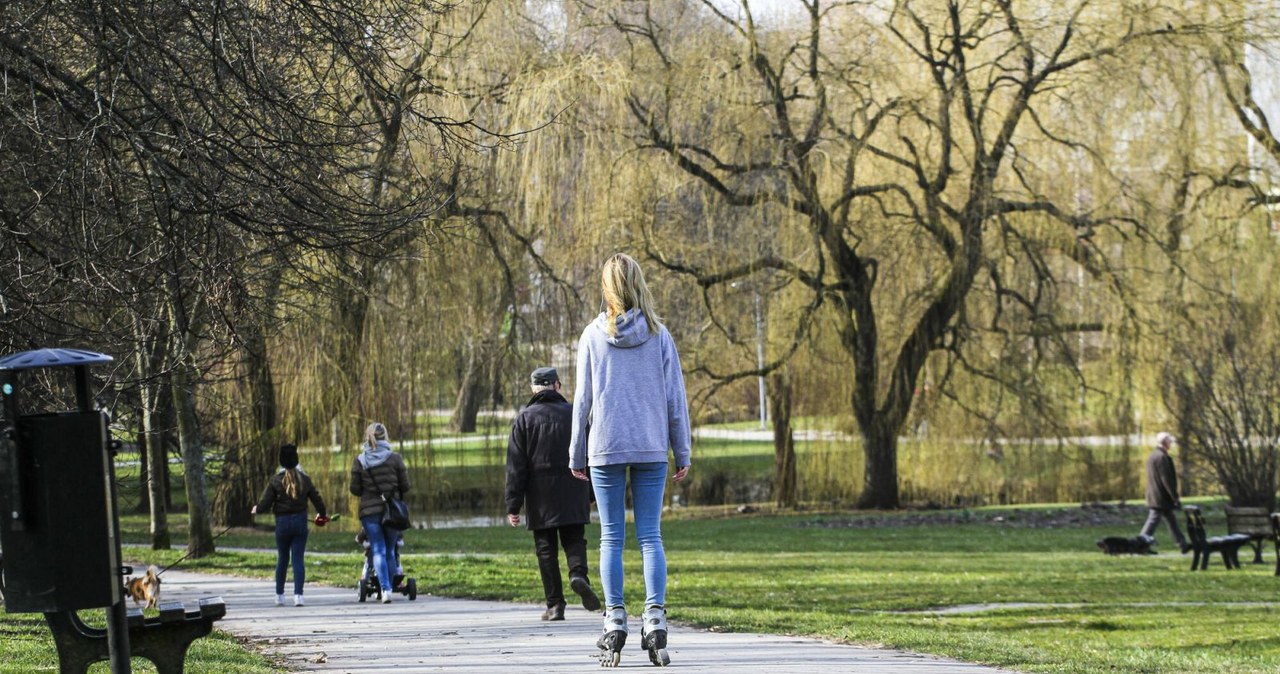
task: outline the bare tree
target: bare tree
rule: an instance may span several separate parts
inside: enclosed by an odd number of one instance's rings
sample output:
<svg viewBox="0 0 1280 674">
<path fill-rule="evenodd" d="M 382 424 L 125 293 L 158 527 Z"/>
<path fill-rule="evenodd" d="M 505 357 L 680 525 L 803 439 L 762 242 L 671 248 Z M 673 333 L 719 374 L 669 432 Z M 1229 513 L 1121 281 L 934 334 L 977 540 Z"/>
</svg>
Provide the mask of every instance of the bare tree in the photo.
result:
<svg viewBox="0 0 1280 674">
<path fill-rule="evenodd" d="M 1190 454 L 1204 460 L 1212 469 L 1234 506 L 1257 506 L 1274 510 L 1276 503 L 1277 473 L 1280 468 L 1280 384 L 1274 375 L 1280 368 L 1280 341 L 1275 338 L 1277 331 L 1275 307 L 1264 304 L 1247 305 L 1227 298 L 1220 309 L 1209 309 L 1183 325 L 1184 329 L 1174 346 L 1164 370 L 1165 400 Z"/>
<path fill-rule="evenodd" d="M 1069 3 L 1027 20 L 1029 9 L 1007 1 L 977 4 L 958 2 L 828 3 L 804 0 L 798 24 L 765 27 L 747 1 L 734 10 L 710 0 L 684 13 L 718 18 L 718 48 L 685 33 L 671 15 L 645 3 L 623 2 L 589 9 L 628 39 L 630 67 L 644 74 L 626 95 L 639 147 L 663 154 L 671 167 L 703 185 L 712 197 L 745 213 L 770 205 L 787 211 L 780 225 L 799 228 L 792 249 L 751 258 L 699 251 L 651 235 L 650 255 L 707 289 L 771 270 L 808 289 L 813 298 L 798 324 L 809 325 L 820 310 L 830 311 L 851 366 L 850 408 L 863 442 L 866 470 L 859 506 L 889 508 L 899 505 L 897 444 L 930 353 L 946 354 L 959 367 L 971 367 L 963 348 L 976 333 L 1015 333 L 1052 348 L 1065 335 L 1102 326 L 1056 319 L 1050 289 L 1065 265 L 1101 275 L 1108 262 L 1096 243 L 1103 230 L 1133 226 L 1129 212 L 1081 204 L 1036 161 L 1060 161 L 1062 156 L 1096 156 L 1058 111 L 1076 81 L 1106 65 L 1137 56 L 1139 46 L 1170 39 L 1192 27 L 1178 14 L 1156 11 L 1118 24 L 1086 2 Z M 797 348 L 793 341 L 761 368 L 744 368 L 739 374 L 769 374 Z"/>
<path fill-rule="evenodd" d="M 382 174 L 368 190 L 368 141 L 386 133 L 386 118 L 352 113 L 362 90 L 389 93 L 403 67 L 393 50 L 403 36 L 420 34 L 421 20 L 445 8 L 430 2 L 314 3 L 287 1 L 267 7 L 249 1 L 204 6 L 77 2 L 54 6 L 38 2 L 7 2 L 0 27 L 0 68 L 8 85 L 0 94 L 0 125 L 15 151 L 1 178 L 6 261 L 41 260 L 5 270 L 3 323 L 35 342 L 93 339 L 126 358 L 134 358 L 133 338 L 149 339 L 138 374 L 172 397 L 186 471 L 190 526 L 189 549 L 196 555 L 213 551 L 204 465 L 207 450 L 197 403 L 205 375 L 234 352 L 232 336 L 247 326 L 228 319 L 273 316 L 269 300 L 235 288 L 257 260 L 297 258 L 340 249 L 362 250 L 416 225 L 445 200 L 434 183 Z M 468 124 L 421 113 L 416 124 L 448 139 Z M 138 321 L 120 319 L 135 311 Z M 246 299 L 260 310 L 245 310 Z"/>
<path fill-rule="evenodd" d="M 1280 392 L 1274 374 L 1280 366 L 1280 343 L 1277 339 L 1275 293 L 1269 272 L 1275 263 L 1275 246 L 1256 244 L 1274 234 L 1274 209 L 1280 200 L 1275 188 L 1280 160 L 1280 146 L 1268 112 L 1268 102 L 1257 97 L 1254 70 L 1276 63 L 1275 49 L 1280 33 L 1273 16 L 1249 13 L 1250 5 L 1244 5 L 1236 31 L 1211 37 L 1211 61 L 1224 101 L 1253 150 L 1247 160 L 1212 178 L 1213 186 L 1204 194 L 1227 197 L 1226 230 L 1217 258 L 1232 268 L 1226 275 L 1221 264 L 1204 270 L 1179 267 L 1176 271 L 1189 298 L 1169 313 L 1178 326 L 1168 337 L 1171 352 L 1162 369 L 1164 403 L 1177 422 L 1190 458 L 1206 462 L 1234 505 L 1276 508 L 1277 473 L 1280 469 Z M 1204 208 L 1202 195 L 1189 206 Z"/>
</svg>

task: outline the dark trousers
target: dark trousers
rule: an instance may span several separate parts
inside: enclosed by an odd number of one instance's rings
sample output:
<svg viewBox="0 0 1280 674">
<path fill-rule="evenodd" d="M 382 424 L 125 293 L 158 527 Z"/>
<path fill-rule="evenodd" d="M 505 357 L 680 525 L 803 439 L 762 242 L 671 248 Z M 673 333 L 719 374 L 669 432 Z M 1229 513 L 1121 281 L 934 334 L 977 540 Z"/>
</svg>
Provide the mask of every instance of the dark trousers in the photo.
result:
<svg viewBox="0 0 1280 674">
<path fill-rule="evenodd" d="M 588 577 L 586 551 L 585 524 L 578 524 L 533 531 L 536 552 L 546 600 L 548 607 L 565 604 L 564 592 L 558 556 L 558 546 L 564 549 L 570 577 Z"/>
<path fill-rule="evenodd" d="M 280 515 L 276 517 L 276 539 L 278 555 L 275 578 L 277 595 L 284 594 L 287 571 L 292 561 L 294 594 L 302 595 L 305 581 L 305 565 L 304 554 L 309 531 L 307 524 L 308 520 L 306 512 L 289 515 Z"/>
<path fill-rule="evenodd" d="M 1160 520 L 1163 519 L 1168 523 L 1169 528 L 1172 533 L 1176 543 L 1181 547 L 1186 541 L 1183 534 L 1180 530 L 1177 521 L 1177 514 L 1175 510 L 1171 509 L 1158 509 L 1150 508 L 1148 518 L 1141 531 L 1141 535 L 1146 536 L 1153 536 Z"/>
</svg>

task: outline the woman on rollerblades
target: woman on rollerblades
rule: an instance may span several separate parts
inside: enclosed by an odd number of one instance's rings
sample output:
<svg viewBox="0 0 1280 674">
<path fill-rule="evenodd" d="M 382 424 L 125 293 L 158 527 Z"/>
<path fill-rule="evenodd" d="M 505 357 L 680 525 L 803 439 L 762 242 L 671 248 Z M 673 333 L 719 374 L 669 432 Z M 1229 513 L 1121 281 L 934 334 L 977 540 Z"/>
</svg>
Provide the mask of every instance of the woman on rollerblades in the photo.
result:
<svg viewBox="0 0 1280 674">
<path fill-rule="evenodd" d="M 691 465 L 691 447 L 686 395 L 679 357 L 673 339 L 654 311 L 653 300 L 637 261 L 624 254 L 614 254 L 602 268 L 602 287 L 605 309 L 583 332 L 578 345 L 570 466 L 573 476 L 592 482 L 601 519 L 600 566 L 606 609 L 603 633 L 597 643 L 603 667 L 617 666 L 627 635 L 626 611 L 623 599 L 623 545 L 625 537 L 626 483 L 630 478 L 637 540 L 642 554 L 646 597 L 641 632 L 642 644 L 654 665 L 668 665 L 665 597 L 667 574 L 660 522 L 668 464 L 668 450 L 674 455 L 674 481 L 684 480 Z"/>
</svg>

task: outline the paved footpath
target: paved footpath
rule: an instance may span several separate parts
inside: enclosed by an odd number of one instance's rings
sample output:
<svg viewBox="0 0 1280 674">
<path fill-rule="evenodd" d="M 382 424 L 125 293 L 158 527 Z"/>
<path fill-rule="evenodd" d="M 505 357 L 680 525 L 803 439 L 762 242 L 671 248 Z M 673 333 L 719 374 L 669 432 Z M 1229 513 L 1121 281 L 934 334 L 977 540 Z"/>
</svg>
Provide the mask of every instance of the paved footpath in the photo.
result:
<svg viewBox="0 0 1280 674">
<path fill-rule="evenodd" d="M 421 595 L 413 602 L 397 594 L 391 604 L 357 602 L 355 588 L 347 590 L 308 585 L 305 607 L 275 607 L 271 581 L 184 572 L 175 569 L 164 574 L 163 600 L 189 603 L 206 596 L 222 596 L 228 605 L 227 616 L 215 624 L 219 629 L 250 640 L 272 655 L 282 656 L 295 671 L 373 674 L 449 671 L 485 673 L 600 672 L 594 644 L 601 627 L 601 616 L 571 604 L 564 622 L 540 622 L 540 605 L 443 598 Z M 1002 670 L 898 651 L 845 646 L 817 640 L 773 635 L 711 632 L 672 624 L 669 651 L 672 666 L 680 671 L 749 674 L 856 672 L 863 674 L 998 674 Z M 623 650 L 622 668 L 652 667 L 645 652 L 638 647 L 639 620 L 631 618 L 631 639 Z"/>
</svg>

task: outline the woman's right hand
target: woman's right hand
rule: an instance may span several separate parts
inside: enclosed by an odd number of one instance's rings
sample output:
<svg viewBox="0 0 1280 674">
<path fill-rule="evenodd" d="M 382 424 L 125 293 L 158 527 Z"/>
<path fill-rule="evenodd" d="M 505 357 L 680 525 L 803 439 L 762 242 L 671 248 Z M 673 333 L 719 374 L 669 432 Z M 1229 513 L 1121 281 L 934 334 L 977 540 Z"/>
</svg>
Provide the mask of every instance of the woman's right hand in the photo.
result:
<svg viewBox="0 0 1280 674">
<path fill-rule="evenodd" d="M 577 469 L 571 469 L 572 476 L 580 480 L 585 481 L 589 481 L 590 479 L 586 471 Z"/>
<path fill-rule="evenodd" d="M 681 467 L 674 473 L 672 477 L 673 481 L 678 482 L 682 481 L 687 475 L 690 469 L 690 464 L 685 466 Z"/>
</svg>

